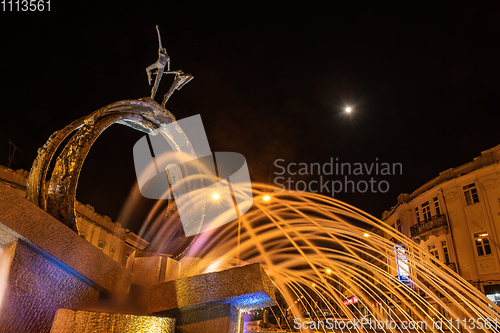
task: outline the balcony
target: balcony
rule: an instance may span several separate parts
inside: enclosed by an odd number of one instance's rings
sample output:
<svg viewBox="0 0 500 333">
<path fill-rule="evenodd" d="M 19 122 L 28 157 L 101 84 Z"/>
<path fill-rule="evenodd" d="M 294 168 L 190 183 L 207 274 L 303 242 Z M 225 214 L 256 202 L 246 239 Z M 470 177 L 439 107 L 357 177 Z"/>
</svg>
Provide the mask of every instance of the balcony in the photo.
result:
<svg viewBox="0 0 500 333">
<path fill-rule="evenodd" d="M 418 241 L 423 240 L 425 241 L 431 233 L 437 237 L 440 231 L 445 231 L 446 234 L 448 229 L 446 216 L 442 214 L 440 215 L 436 215 L 426 220 L 420 222 L 411 227 L 410 226 L 411 238 Z"/>
</svg>

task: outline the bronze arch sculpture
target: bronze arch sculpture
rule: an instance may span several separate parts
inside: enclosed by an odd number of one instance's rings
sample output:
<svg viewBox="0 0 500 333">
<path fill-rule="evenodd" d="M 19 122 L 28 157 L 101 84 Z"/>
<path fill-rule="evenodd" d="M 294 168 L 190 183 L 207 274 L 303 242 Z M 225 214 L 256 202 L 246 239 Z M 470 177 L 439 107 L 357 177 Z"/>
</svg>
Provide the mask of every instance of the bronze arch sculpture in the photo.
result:
<svg viewBox="0 0 500 333">
<path fill-rule="evenodd" d="M 128 126 L 148 134 L 152 134 L 161 127 L 176 121 L 174 115 L 165 108 L 165 104 L 175 90 L 179 90 L 194 77 L 181 71 L 170 71 L 170 58 L 162 46 L 158 26 L 157 28 L 159 43 L 159 60 L 146 69 L 151 86 L 151 74 L 156 74 L 156 80 L 151 92 L 151 97 L 134 100 L 124 100 L 113 103 L 95 111 L 89 115 L 74 121 L 63 129 L 52 134 L 43 147 L 38 150 L 38 154 L 32 166 L 28 180 L 27 191 L 27 198 L 32 202 L 77 232 L 75 209 L 76 191 L 81 170 L 86 157 L 93 144 L 100 134 L 110 126 L 117 123 Z M 155 94 L 163 74 L 175 74 L 174 82 L 164 97 L 161 105 L 154 101 Z M 47 185 L 47 174 L 52 161 L 59 147 L 69 135 L 75 132 L 57 159 L 50 180 Z M 179 146 L 192 147 L 186 135 L 179 129 L 182 142 L 177 142 L 173 139 L 167 140 L 174 152 L 180 152 Z M 163 69 L 168 62 L 167 73 Z"/>
<path fill-rule="evenodd" d="M 111 125 L 117 123 L 125 125 L 146 133 L 150 134 L 163 125 L 175 121 L 175 116 L 150 98 L 145 98 L 137 100 L 124 100 L 110 104 L 70 124 L 63 129 L 52 134 L 44 146 L 38 150 L 38 154 L 33 164 L 28 180 L 27 197 L 31 201 L 77 232 L 75 217 L 75 202 L 76 190 L 81 169 L 88 153 L 93 144 L 100 134 Z M 63 141 L 73 132 L 77 132 L 71 138 L 57 159 L 51 178 L 47 185 L 46 179 L 50 164 Z"/>
</svg>

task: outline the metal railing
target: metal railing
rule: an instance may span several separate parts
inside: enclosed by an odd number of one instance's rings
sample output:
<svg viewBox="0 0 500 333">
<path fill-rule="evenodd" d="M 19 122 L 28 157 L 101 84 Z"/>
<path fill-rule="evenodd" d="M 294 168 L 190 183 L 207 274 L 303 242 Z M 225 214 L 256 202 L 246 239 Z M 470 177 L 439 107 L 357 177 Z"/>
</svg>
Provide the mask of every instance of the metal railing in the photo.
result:
<svg viewBox="0 0 500 333">
<path fill-rule="evenodd" d="M 410 227 L 411 236 L 412 238 L 417 237 L 423 233 L 442 226 L 447 226 L 447 222 L 446 217 L 443 213 L 439 215 L 435 215 L 430 218 L 420 222 Z"/>
</svg>

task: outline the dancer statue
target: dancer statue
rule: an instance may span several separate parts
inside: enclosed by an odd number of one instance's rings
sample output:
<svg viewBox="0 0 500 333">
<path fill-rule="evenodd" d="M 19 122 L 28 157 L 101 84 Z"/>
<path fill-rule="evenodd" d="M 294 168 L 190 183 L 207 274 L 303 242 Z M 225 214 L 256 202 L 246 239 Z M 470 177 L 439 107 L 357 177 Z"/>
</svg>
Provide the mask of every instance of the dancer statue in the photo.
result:
<svg viewBox="0 0 500 333">
<path fill-rule="evenodd" d="M 156 75 L 154 86 L 152 87 L 151 94 L 151 98 L 154 99 L 158 90 L 159 85 L 163 74 L 175 74 L 174 81 L 171 86 L 167 93 L 165 94 L 162 103 L 163 108 L 175 90 L 179 90 L 186 84 L 193 79 L 193 76 L 189 74 L 185 74 L 182 70 L 170 71 L 170 58 L 166 50 L 162 45 L 161 38 L 158 26 L 156 26 L 158 37 L 159 44 L 158 55 L 158 60 L 153 64 L 147 67 L 146 70 L 148 77 L 149 86 L 150 84 L 151 86 L 152 74 Z"/>
</svg>

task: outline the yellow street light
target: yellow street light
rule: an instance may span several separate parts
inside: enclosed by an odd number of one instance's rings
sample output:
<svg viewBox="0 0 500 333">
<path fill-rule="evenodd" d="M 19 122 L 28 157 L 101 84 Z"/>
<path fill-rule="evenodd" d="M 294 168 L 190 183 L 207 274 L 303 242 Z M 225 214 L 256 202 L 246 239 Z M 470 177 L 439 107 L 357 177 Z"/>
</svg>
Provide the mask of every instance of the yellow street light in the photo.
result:
<svg viewBox="0 0 500 333">
<path fill-rule="evenodd" d="M 365 237 L 369 237 L 371 236 L 367 233 L 364 233 L 363 236 Z"/>
<path fill-rule="evenodd" d="M 269 195 L 265 195 L 263 198 L 263 201 L 267 201 L 265 202 L 270 201 L 271 197 Z"/>
<path fill-rule="evenodd" d="M 220 195 L 217 193 L 213 193 L 212 196 L 213 199 L 216 200 L 220 199 Z"/>
</svg>

